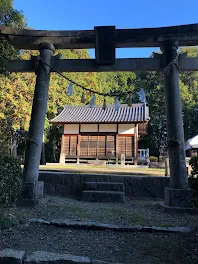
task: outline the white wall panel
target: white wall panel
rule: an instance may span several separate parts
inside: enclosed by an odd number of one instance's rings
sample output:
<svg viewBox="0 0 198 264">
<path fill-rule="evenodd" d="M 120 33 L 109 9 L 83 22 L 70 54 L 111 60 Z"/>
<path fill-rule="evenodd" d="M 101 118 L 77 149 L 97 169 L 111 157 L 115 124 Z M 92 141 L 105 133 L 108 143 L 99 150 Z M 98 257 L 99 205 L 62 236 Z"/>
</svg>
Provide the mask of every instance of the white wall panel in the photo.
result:
<svg viewBox="0 0 198 264">
<path fill-rule="evenodd" d="M 133 135 L 134 133 L 134 129 L 135 125 L 133 124 L 118 124 L 118 134 L 126 134 Z"/>
<path fill-rule="evenodd" d="M 80 132 L 97 132 L 98 130 L 98 124 L 81 124 Z"/>
<path fill-rule="evenodd" d="M 117 124 L 99 124 L 99 132 L 117 132 Z"/>
<path fill-rule="evenodd" d="M 79 124 L 64 124 L 64 134 L 79 134 Z"/>
</svg>

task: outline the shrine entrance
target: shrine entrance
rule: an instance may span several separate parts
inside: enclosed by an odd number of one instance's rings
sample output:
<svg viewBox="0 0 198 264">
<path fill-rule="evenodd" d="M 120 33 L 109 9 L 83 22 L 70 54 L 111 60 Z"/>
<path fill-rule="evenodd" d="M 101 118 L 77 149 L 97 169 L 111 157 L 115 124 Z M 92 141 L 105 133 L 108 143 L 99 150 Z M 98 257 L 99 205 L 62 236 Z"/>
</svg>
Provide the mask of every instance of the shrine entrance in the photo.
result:
<svg viewBox="0 0 198 264">
<path fill-rule="evenodd" d="M 168 140 L 168 147 L 170 162 L 170 188 L 166 188 L 164 208 L 190 208 L 190 194 L 188 188 L 188 180 L 186 170 L 182 110 L 179 83 L 179 70 L 188 71 L 193 71 L 198 70 L 198 58 L 186 58 L 185 55 L 179 55 L 177 49 L 181 46 L 187 46 L 198 45 L 198 24 L 159 28 L 127 29 L 117 29 L 113 26 L 101 27 L 95 27 L 94 30 L 70 31 L 49 31 L 20 29 L 4 27 L 0 27 L 0 35 L 6 38 L 16 49 L 36 50 L 40 50 L 40 56 L 34 57 L 28 61 L 24 61 L 16 60 L 8 62 L 7 70 L 10 72 L 35 72 L 37 76 L 29 133 L 29 138 L 24 169 L 25 199 L 31 203 L 36 203 L 37 197 L 37 192 L 41 187 L 38 182 L 39 167 L 42 141 L 44 129 L 44 123 L 48 97 L 48 92 L 50 80 L 50 72 L 90 72 L 99 71 L 103 72 L 108 71 L 164 71 Z M 160 47 L 164 54 L 153 54 L 153 58 L 123 59 L 115 59 L 115 48 L 121 48 L 123 47 Z M 61 60 L 59 56 L 52 57 L 55 49 L 80 49 L 95 48 L 96 59 Z M 128 143 L 122 142 L 123 146 Z M 112 95 L 117 96 L 116 92 Z"/>
</svg>

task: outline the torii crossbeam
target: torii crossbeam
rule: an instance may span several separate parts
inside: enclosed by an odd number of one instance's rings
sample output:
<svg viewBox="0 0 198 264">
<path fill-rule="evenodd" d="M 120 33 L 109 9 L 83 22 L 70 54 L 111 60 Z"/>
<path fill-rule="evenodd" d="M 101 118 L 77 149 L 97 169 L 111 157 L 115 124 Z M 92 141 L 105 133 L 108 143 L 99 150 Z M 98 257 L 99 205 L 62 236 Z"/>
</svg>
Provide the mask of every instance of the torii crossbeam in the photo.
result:
<svg viewBox="0 0 198 264">
<path fill-rule="evenodd" d="M 165 193 L 165 201 L 164 208 L 169 209 L 182 210 L 191 209 L 190 198 L 186 168 L 183 127 L 182 112 L 179 83 L 179 73 L 178 69 L 186 71 L 193 71 L 198 70 L 198 58 L 188 58 L 184 55 L 178 56 L 177 50 L 179 46 L 193 46 L 198 45 L 198 24 L 156 28 L 130 29 L 116 29 L 112 26 L 108 27 L 95 27 L 94 30 L 56 31 L 34 30 L 0 27 L 0 35 L 5 37 L 15 48 L 20 49 L 33 50 L 40 49 L 40 58 L 36 72 L 37 76 L 29 133 L 29 140 L 25 163 L 24 175 L 26 183 L 26 199 L 33 204 L 37 201 L 38 179 L 41 148 L 47 103 L 50 78 L 50 68 L 45 63 L 62 72 L 82 72 L 105 71 L 159 71 L 164 70 L 167 124 L 169 143 L 170 173 L 170 188 L 166 188 Z M 163 54 L 156 54 L 151 58 L 127 59 L 115 59 L 115 48 L 122 48 L 124 47 L 160 47 Z M 52 56 L 55 49 L 74 49 L 95 48 L 96 59 L 81 60 L 62 60 Z M 31 72 L 35 71 L 35 67 L 34 60 L 24 61 L 17 60 L 8 62 L 7 70 L 11 72 Z"/>
</svg>

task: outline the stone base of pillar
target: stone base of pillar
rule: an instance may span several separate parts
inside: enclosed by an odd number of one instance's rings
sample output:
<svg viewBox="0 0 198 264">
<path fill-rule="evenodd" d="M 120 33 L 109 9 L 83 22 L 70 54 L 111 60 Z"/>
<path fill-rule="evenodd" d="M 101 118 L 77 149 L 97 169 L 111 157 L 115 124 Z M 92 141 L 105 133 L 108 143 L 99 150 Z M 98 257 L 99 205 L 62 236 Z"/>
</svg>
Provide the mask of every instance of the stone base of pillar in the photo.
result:
<svg viewBox="0 0 198 264">
<path fill-rule="evenodd" d="M 65 164 L 65 153 L 60 153 L 60 157 L 59 162 L 61 164 Z"/>
<path fill-rule="evenodd" d="M 43 198 L 44 184 L 44 182 L 42 181 L 38 181 L 36 185 L 36 189 L 35 196 L 36 199 L 40 199 Z"/>
<path fill-rule="evenodd" d="M 194 211 L 192 207 L 192 198 L 191 191 L 187 189 L 174 189 L 167 187 L 165 187 L 165 201 L 161 203 L 160 203 L 163 208 L 165 212 L 172 212 L 170 211 L 179 212 L 192 212 Z"/>
<path fill-rule="evenodd" d="M 167 187 L 165 187 L 165 204 L 169 206 L 175 207 L 179 207 L 188 208 L 192 207 L 192 202 L 191 191 L 187 189 L 174 189 Z"/>
<path fill-rule="evenodd" d="M 30 183 L 26 182 L 22 183 L 24 184 L 22 197 L 17 201 L 17 205 L 22 206 L 27 206 L 29 207 L 38 205 L 40 199 L 44 197 L 43 196 L 44 182 L 42 181 L 37 181 L 39 182 Z"/>
</svg>

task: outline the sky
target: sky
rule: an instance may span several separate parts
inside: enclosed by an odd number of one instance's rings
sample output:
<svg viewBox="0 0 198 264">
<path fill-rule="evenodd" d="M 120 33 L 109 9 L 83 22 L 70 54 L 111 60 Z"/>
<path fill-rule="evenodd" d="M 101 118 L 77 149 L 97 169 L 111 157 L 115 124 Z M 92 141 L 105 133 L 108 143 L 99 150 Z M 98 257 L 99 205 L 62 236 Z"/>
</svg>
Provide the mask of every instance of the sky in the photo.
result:
<svg viewBox="0 0 198 264">
<path fill-rule="evenodd" d="M 198 23 L 198 0 L 189 0 L 184 2 L 183 0 L 138 0 L 74 0 L 14 0 L 14 7 L 19 10 L 22 10 L 27 20 L 28 26 L 34 29 L 59 30 L 85 30 L 94 29 L 94 26 L 116 26 L 117 29 L 130 28 L 139 28 L 158 27 L 179 25 L 186 24 Z M 116 58 L 138 58 L 149 57 L 153 51 L 157 51 L 159 49 L 151 48 L 120 48 L 116 50 Z M 94 50 L 89 50 L 91 57 L 95 57 Z"/>
</svg>

